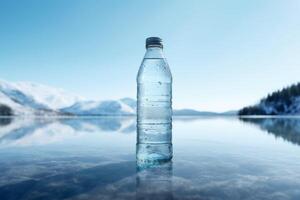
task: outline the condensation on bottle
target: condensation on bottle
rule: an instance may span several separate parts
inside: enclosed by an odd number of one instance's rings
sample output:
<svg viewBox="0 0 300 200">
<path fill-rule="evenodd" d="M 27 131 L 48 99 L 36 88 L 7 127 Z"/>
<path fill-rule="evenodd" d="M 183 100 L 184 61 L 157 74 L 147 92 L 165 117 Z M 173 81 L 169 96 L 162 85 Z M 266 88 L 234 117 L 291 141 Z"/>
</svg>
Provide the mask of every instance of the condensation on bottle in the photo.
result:
<svg viewBox="0 0 300 200">
<path fill-rule="evenodd" d="M 137 76 L 137 158 L 138 162 L 150 162 L 171 160 L 172 156 L 172 76 L 166 59 L 163 53 L 163 47 L 162 40 L 157 37 L 151 37 L 146 39 L 146 53 L 144 57 Z"/>
</svg>

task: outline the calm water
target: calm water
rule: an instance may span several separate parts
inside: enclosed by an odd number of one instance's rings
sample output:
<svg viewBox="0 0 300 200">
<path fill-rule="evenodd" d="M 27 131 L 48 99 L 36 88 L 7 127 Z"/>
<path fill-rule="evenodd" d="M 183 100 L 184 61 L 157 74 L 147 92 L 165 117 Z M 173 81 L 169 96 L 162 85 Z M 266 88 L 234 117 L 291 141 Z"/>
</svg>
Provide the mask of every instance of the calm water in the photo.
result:
<svg viewBox="0 0 300 200">
<path fill-rule="evenodd" d="M 173 122 L 173 162 L 147 167 L 137 166 L 135 159 L 136 147 L 136 129 L 135 118 L 107 118 L 89 119 L 56 119 L 48 120 L 16 119 L 0 119 L 0 199 L 117 199 L 210 199 L 215 200 L 256 199 L 300 199 L 300 118 L 250 118 L 241 120 L 236 118 L 175 118 Z"/>
</svg>

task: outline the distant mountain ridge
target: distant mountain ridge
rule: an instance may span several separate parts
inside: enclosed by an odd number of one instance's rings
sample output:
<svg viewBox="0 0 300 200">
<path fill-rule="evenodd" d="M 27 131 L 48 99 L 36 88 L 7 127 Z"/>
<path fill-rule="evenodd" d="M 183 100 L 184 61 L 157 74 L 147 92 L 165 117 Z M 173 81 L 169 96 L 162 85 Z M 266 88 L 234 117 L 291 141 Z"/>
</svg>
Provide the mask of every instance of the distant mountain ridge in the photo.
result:
<svg viewBox="0 0 300 200">
<path fill-rule="evenodd" d="M 0 80 L 0 91 L 12 99 L 22 104 L 22 105 L 26 105 L 33 108 L 54 109 L 52 110 L 63 108 L 72 104 L 78 101 L 85 100 L 85 98 L 72 94 L 65 92 L 64 90 L 40 84 L 28 82 L 23 82 L 11 83 L 6 81 Z"/>
<path fill-rule="evenodd" d="M 76 102 L 85 99 L 78 96 L 64 92 L 62 89 L 58 89 L 40 84 L 33 83 L 27 82 L 21 82 L 13 83 L 1 80 L 0 81 L 0 104 L 9 107 L 12 111 L 13 115 L 49 115 L 58 114 L 60 108 L 71 105 Z"/>
<path fill-rule="evenodd" d="M 237 111 L 220 112 L 215 112 L 203 111 L 199 111 L 191 109 L 174 109 L 173 111 L 173 115 L 176 116 L 218 116 L 216 115 L 222 116 L 220 115 L 224 116 L 235 115 L 237 114 Z"/>
<path fill-rule="evenodd" d="M 66 108 L 60 109 L 60 111 L 64 113 L 68 113 L 78 115 L 134 115 L 135 113 L 135 109 L 129 105 L 128 105 L 121 100 L 109 100 L 105 101 L 83 101 L 77 102 L 71 106 Z"/>
<path fill-rule="evenodd" d="M 300 113 L 300 83 L 298 83 L 274 92 L 270 94 L 266 97 L 260 100 L 258 104 L 251 106 L 246 107 L 242 109 L 237 113 L 240 115 L 299 115 Z"/>
<path fill-rule="evenodd" d="M 87 100 L 85 98 L 72 94 L 68 93 L 63 90 L 39 84 L 27 82 L 10 83 L 6 81 L 0 80 L 0 115 L 66 115 L 117 115 L 131 115 L 135 114 L 135 100 L 129 98 L 125 98 L 118 100 L 97 101 Z"/>
</svg>

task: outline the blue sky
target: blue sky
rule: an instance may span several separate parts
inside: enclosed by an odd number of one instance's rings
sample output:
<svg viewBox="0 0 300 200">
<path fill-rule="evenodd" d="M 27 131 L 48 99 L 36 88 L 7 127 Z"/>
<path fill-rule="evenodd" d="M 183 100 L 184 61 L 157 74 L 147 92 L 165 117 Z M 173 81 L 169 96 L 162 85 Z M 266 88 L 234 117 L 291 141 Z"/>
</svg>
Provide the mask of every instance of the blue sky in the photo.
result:
<svg viewBox="0 0 300 200">
<path fill-rule="evenodd" d="M 250 1 L 224 0 L 205 1 L 191 0 L 183 1 L 169 0 L 135 1 L 113 0 L 109 1 L 93 0 L 37 0 L 15 1 L 0 1 L 0 78 L 9 81 L 30 81 L 61 88 L 88 98 L 97 99 L 115 99 L 123 97 L 136 97 L 136 75 L 145 51 L 145 38 L 151 36 L 160 36 L 164 41 L 165 51 L 173 76 L 173 100 L 175 108 L 189 107 L 201 110 L 222 111 L 240 108 L 245 105 L 252 104 L 269 92 L 300 81 L 300 1 L 288 0 L 254 0 Z"/>
</svg>

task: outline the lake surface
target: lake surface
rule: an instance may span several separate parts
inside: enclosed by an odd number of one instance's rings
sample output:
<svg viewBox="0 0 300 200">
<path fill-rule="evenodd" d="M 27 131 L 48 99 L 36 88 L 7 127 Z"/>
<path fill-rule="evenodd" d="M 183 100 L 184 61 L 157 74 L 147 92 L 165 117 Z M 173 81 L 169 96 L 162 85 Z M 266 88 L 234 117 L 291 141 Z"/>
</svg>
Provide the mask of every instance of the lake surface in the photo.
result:
<svg viewBox="0 0 300 200">
<path fill-rule="evenodd" d="M 0 200 L 29 199 L 182 199 L 227 200 L 244 199 L 248 200 L 267 199 L 277 200 L 290 199 L 300 199 L 300 118 L 250 118 L 240 119 L 232 117 L 192 118 L 173 118 L 173 161 L 144 168 L 136 165 L 136 130 L 135 117 L 128 118 L 97 118 L 65 119 L 0 119 Z"/>
</svg>

